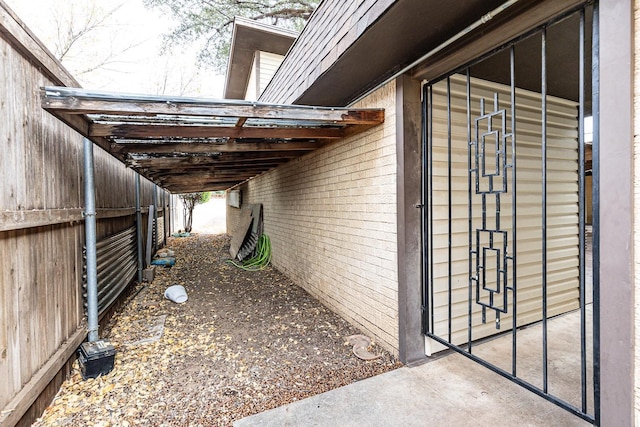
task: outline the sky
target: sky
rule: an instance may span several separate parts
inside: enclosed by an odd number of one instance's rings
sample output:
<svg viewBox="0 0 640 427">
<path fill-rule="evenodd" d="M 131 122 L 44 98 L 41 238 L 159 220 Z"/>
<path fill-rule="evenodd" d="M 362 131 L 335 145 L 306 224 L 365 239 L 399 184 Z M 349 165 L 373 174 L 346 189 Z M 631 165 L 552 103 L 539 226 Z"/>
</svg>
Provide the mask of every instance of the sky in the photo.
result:
<svg viewBox="0 0 640 427">
<path fill-rule="evenodd" d="M 197 53 L 195 49 L 175 49 L 172 54 L 161 55 L 162 35 L 170 30 L 175 24 L 171 19 L 154 10 L 146 9 L 141 0 L 106 1 L 102 0 L 4 0 L 8 5 L 30 29 L 50 50 L 54 52 L 58 24 L 73 19 L 76 23 L 82 20 L 94 4 L 103 13 L 112 10 L 118 5 L 122 5 L 102 27 L 80 40 L 63 63 L 84 88 L 119 92 L 195 96 L 221 99 L 225 77 L 210 70 L 198 69 L 195 65 Z M 115 53 L 112 61 L 99 69 L 86 73 L 80 72 L 94 66 L 111 53 Z"/>
</svg>

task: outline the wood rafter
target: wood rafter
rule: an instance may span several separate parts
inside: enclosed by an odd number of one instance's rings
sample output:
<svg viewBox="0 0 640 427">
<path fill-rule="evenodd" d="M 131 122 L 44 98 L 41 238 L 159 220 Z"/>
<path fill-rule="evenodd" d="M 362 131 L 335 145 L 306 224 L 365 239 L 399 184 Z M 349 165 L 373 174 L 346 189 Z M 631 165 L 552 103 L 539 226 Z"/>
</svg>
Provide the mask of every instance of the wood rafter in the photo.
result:
<svg viewBox="0 0 640 427">
<path fill-rule="evenodd" d="M 164 153 L 168 154 L 175 153 L 243 153 L 273 151 L 294 151 L 305 152 L 312 151 L 322 146 L 322 143 L 308 142 L 278 143 L 266 143 L 233 143 L 229 144 L 207 143 L 143 143 L 129 144 L 115 143 L 111 144 L 111 151 L 115 153 L 138 153 L 159 154 Z"/>
<path fill-rule="evenodd" d="M 278 128 L 252 127 L 248 128 L 236 127 L 181 125 L 133 124 L 92 124 L 89 131 L 89 137 L 108 137 L 147 138 L 233 138 L 237 139 L 246 138 L 277 138 L 281 139 L 294 138 L 329 139 L 339 139 L 343 137 L 343 130 L 339 128 Z"/>
<path fill-rule="evenodd" d="M 384 109 L 358 109 L 266 104 L 257 102 L 117 94 L 59 87 L 48 87 L 41 90 L 42 107 L 134 169 L 153 181 L 173 192 L 188 192 L 226 189 L 295 158 L 332 142 L 357 134 L 384 122 Z"/>
</svg>

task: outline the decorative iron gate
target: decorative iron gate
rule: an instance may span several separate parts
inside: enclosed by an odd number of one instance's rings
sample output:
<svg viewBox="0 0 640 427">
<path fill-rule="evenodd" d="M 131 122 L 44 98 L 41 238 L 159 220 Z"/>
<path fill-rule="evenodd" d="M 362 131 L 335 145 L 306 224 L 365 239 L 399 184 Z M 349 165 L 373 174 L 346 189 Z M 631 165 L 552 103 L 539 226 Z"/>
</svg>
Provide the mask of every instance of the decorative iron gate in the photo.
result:
<svg viewBox="0 0 640 427">
<path fill-rule="evenodd" d="M 591 192 L 584 182 L 592 166 L 585 160 L 591 146 L 597 151 L 597 131 L 592 142 L 585 140 L 585 116 L 593 115 L 597 126 L 598 44 L 597 5 L 588 4 L 554 20 L 465 67 L 424 85 L 423 202 L 423 326 L 430 345 L 453 349 L 582 418 L 598 425 L 598 280 L 589 273 L 589 229 L 585 199 Z M 593 158 L 593 183 L 597 185 L 597 158 Z M 593 257 L 597 260 L 598 246 L 593 246 Z"/>
</svg>

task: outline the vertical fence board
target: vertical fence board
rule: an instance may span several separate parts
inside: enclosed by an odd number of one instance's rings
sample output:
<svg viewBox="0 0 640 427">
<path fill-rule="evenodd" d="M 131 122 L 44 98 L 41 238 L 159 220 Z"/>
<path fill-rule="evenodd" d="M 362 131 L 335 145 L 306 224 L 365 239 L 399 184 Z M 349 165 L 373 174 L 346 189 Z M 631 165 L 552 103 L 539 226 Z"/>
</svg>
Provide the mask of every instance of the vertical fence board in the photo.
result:
<svg viewBox="0 0 640 427">
<path fill-rule="evenodd" d="M 16 221 L 0 233 L 0 253 L 2 265 L 0 269 L 0 424 L 7 413 L 5 408 L 21 396 L 35 396 L 43 390 L 25 392 L 27 384 L 43 384 L 56 377 L 57 372 L 42 372 L 50 363 L 54 354 L 70 354 L 63 343 L 73 336 L 78 337 L 78 330 L 84 320 L 83 291 L 82 285 L 84 229 L 83 220 L 79 216 L 73 218 L 71 223 L 33 223 Z M 46 85 L 56 85 L 73 80 L 60 74 L 62 69 L 46 70 L 41 59 L 47 55 L 43 50 L 33 54 L 29 49 L 39 49 L 37 42 L 23 44 L 15 41 L 31 38 L 26 32 L 13 38 L 6 35 L 25 30 L 0 2 L 0 89 L 2 95 L 0 102 L 0 170 L 2 181 L 0 188 L 0 212 L 6 213 L 6 219 L 35 213 L 38 218 L 46 218 L 51 212 L 76 210 L 84 206 L 83 185 L 82 137 L 42 109 L 40 105 L 39 88 Z M 106 209 L 124 209 L 120 216 L 99 218 L 97 227 L 98 239 L 108 236 L 135 225 L 135 173 L 100 148 L 95 147 L 96 206 L 99 214 Z M 152 203 L 153 184 L 145 179 L 141 179 L 141 203 L 143 207 Z M 32 405 L 31 401 L 19 406 L 25 411 Z M 8 29 L 1 26 L 11 21 L 17 24 Z"/>
</svg>

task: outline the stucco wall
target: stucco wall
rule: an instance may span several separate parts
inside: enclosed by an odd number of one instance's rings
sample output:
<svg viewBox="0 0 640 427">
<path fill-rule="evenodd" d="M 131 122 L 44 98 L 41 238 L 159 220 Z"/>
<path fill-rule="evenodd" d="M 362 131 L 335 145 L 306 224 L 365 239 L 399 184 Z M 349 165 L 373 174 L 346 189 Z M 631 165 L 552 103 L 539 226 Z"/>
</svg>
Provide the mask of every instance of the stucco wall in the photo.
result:
<svg viewBox="0 0 640 427">
<path fill-rule="evenodd" d="M 391 83 L 364 100 L 357 107 L 381 107 L 386 109 L 385 123 L 364 133 L 320 149 L 249 181 L 241 187 L 243 204 L 264 203 L 265 232 L 271 237 L 273 252 L 273 264 L 280 270 L 330 308 L 394 353 L 398 353 L 398 309 L 396 183 L 395 84 Z M 241 209 L 227 207 L 228 228 L 232 233 Z"/>
</svg>

